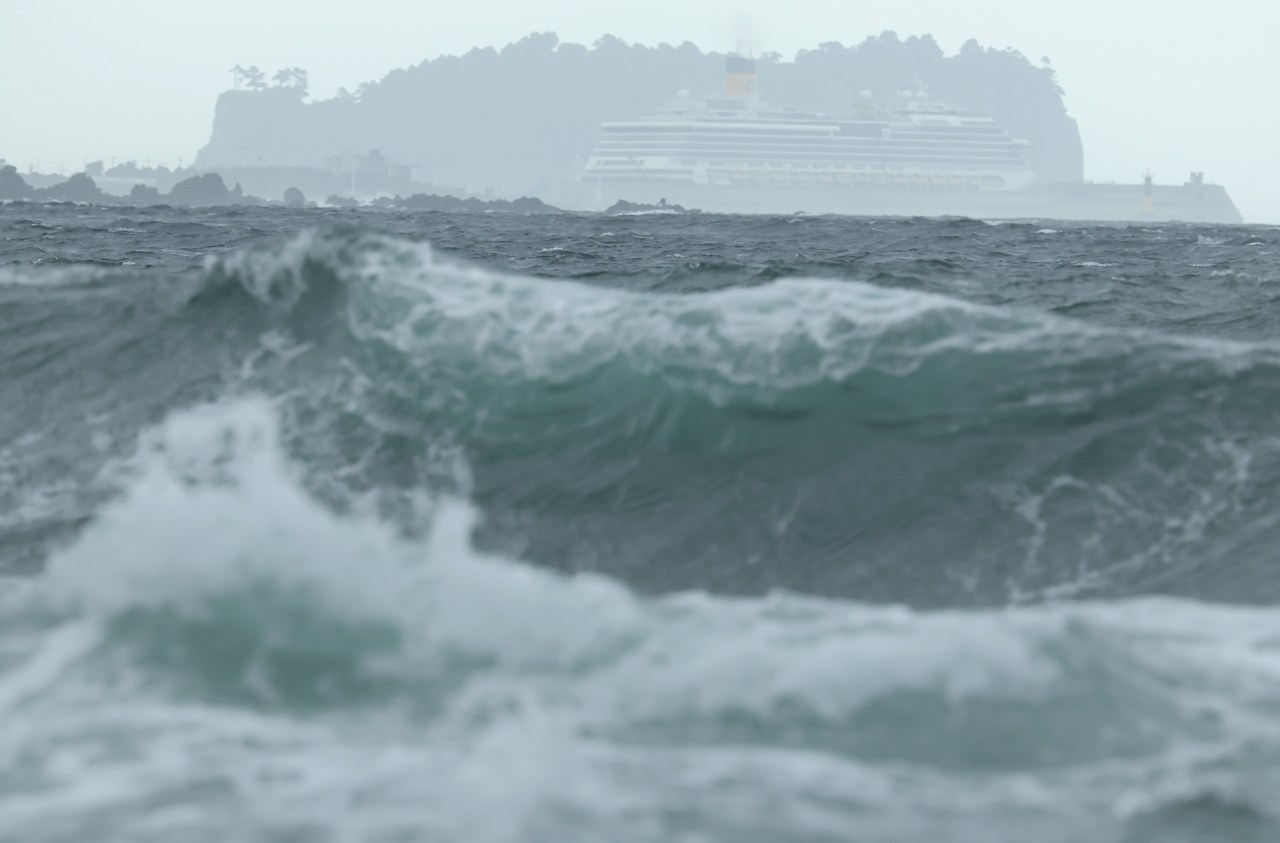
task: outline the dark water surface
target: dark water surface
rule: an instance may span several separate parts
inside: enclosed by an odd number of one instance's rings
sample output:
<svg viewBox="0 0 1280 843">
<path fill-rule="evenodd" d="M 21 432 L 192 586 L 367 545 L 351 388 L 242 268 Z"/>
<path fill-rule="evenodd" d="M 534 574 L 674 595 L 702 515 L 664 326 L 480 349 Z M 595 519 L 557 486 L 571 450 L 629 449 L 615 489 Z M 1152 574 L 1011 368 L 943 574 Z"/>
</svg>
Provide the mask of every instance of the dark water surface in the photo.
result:
<svg viewBox="0 0 1280 843">
<path fill-rule="evenodd" d="M 142 840 L 1245 841 L 1280 839 L 1280 509 L 1280 230 L 1264 227 L 693 215 L 535 216 L 273 209 L 113 209 L 16 203 L 0 206 L 0 572 L 0 841 Z"/>
</svg>

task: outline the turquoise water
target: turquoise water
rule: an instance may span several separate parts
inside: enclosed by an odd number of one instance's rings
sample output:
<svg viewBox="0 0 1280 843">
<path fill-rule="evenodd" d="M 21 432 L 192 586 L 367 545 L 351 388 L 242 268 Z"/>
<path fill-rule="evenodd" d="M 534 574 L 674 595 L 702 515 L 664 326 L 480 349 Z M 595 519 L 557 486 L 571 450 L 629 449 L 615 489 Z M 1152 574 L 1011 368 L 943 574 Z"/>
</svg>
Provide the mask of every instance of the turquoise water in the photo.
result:
<svg viewBox="0 0 1280 843">
<path fill-rule="evenodd" d="M 519 217 L 149 209 L 125 226 L 115 210 L 14 204 L 0 208 L 0 358 L 0 696 L 0 841 L 814 840 L 1263 841 L 1280 837 L 1280 624 L 1274 556 L 1279 348 L 1272 340 L 1276 232 L 1257 228 L 1099 228 L 919 220 Z"/>
</svg>

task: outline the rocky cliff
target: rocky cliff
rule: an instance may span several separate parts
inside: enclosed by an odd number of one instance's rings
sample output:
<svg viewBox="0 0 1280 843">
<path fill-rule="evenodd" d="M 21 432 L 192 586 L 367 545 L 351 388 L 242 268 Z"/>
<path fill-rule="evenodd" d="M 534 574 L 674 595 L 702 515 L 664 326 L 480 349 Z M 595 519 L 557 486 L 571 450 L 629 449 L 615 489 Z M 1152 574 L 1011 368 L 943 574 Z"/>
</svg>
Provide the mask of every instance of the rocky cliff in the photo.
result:
<svg viewBox="0 0 1280 843">
<path fill-rule="evenodd" d="M 388 158 L 416 165 L 420 179 L 512 194 L 537 191 L 551 179 L 569 176 L 595 146 L 601 121 L 632 119 L 657 107 L 681 89 L 711 96 L 724 90 L 724 54 L 704 53 L 693 45 L 645 47 L 607 36 L 591 47 L 560 43 L 553 33 L 530 35 L 500 50 L 479 48 L 459 57 L 444 57 L 392 72 L 380 82 L 363 85 L 359 94 L 306 103 L 301 89 L 288 87 L 226 92 L 218 99 L 211 140 L 198 156 L 197 168 L 315 166 L 343 151 L 381 150 Z M 852 47 L 827 43 L 787 61 L 774 53 L 760 58 L 759 93 L 770 104 L 845 115 L 864 89 L 885 100 L 903 88 L 920 86 L 955 106 L 989 112 L 1014 136 L 1031 141 L 1025 157 L 1043 182 L 1077 182 L 1082 179 L 1083 155 L 1077 126 L 1067 113 L 1051 67 L 1033 64 L 1017 52 L 983 49 L 973 42 L 948 57 L 929 36 L 905 40 L 889 32 Z"/>
</svg>

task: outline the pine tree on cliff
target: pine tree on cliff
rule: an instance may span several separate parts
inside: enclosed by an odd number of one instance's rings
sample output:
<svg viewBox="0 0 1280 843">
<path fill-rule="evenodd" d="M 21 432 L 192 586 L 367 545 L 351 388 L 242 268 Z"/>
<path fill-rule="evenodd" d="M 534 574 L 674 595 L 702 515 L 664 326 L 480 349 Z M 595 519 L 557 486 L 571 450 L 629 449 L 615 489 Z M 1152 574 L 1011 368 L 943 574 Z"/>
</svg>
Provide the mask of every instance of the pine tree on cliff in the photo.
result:
<svg viewBox="0 0 1280 843">
<path fill-rule="evenodd" d="M 301 68 L 295 67 L 278 70 L 273 79 L 279 87 L 291 87 L 297 89 L 303 98 L 308 94 L 308 79 L 307 72 Z"/>
<path fill-rule="evenodd" d="M 264 90 L 267 86 L 265 80 L 265 74 L 255 65 L 244 71 L 244 76 L 246 83 L 246 87 L 253 90 Z"/>
</svg>

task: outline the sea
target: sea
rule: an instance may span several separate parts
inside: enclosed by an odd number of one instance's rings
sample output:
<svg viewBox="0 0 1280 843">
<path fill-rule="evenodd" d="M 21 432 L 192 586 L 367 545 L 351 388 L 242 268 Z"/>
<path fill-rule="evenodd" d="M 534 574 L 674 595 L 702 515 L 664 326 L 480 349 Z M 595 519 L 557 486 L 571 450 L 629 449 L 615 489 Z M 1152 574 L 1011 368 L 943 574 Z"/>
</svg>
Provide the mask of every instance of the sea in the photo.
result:
<svg viewBox="0 0 1280 843">
<path fill-rule="evenodd" d="M 1280 227 L 697 214 L 457 214 L 376 209 L 101 207 L 13 202 L 0 206 L 0 840 L 4 843 L 773 843 L 1264 843 L 1280 836 Z"/>
</svg>

